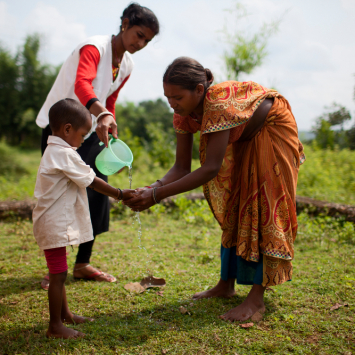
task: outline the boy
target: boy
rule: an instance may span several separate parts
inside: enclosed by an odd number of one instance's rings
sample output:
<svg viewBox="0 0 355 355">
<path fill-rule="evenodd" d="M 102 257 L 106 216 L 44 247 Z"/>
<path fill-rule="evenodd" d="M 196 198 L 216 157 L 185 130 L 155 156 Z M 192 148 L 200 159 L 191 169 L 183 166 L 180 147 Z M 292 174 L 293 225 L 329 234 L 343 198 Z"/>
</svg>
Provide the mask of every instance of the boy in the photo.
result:
<svg viewBox="0 0 355 355">
<path fill-rule="evenodd" d="M 96 177 L 94 172 L 80 157 L 76 150 L 83 142 L 86 135 L 90 132 L 92 124 L 90 112 L 76 100 L 70 99 L 62 99 L 52 106 L 49 112 L 49 124 L 53 134 L 48 139 L 48 145 L 41 160 L 34 194 L 38 201 L 33 213 L 33 227 L 34 235 L 39 246 L 44 251 L 49 271 L 50 284 L 48 292 L 50 319 L 47 337 L 64 338 L 73 338 L 84 337 L 85 334 L 64 326 L 63 323 L 72 324 L 93 321 L 93 319 L 75 315 L 69 310 L 65 290 L 65 282 L 67 274 L 66 245 L 79 244 L 93 240 L 93 235 L 89 211 L 86 187 L 90 187 L 101 193 L 119 200 L 130 196 L 131 190 L 122 191 L 111 186 L 101 179 Z"/>
</svg>

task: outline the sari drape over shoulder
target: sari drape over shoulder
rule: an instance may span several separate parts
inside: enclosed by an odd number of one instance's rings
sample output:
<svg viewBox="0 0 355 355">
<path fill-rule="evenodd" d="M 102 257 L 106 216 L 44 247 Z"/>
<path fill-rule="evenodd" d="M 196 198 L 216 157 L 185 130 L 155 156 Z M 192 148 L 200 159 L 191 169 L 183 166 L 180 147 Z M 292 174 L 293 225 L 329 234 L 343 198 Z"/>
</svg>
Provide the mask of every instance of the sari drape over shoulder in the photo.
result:
<svg viewBox="0 0 355 355">
<path fill-rule="evenodd" d="M 222 244 L 224 248 L 236 247 L 236 254 L 247 261 L 256 262 L 263 259 L 263 286 L 278 285 L 292 278 L 292 260 L 294 256 L 294 242 L 297 232 L 296 200 L 296 189 L 299 166 L 304 160 L 303 148 L 298 138 L 297 126 L 289 104 L 277 91 L 266 88 L 254 82 L 244 82 L 228 81 L 208 88 L 205 99 L 202 123 L 200 124 L 190 116 L 184 117 L 174 114 L 174 128 L 178 134 L 201 132 L 200 147 L 200 163 L 204 165 L 209 133 L 230 129 L 230 138 L 221 168 L 217 176 L 203 186 L 205 196 L 214 215 L 222 228 Z M 262 128 L 250 141 L 238 141 L 254 112 L 266 98 L 273 98 L 274 102 Z"/>
</svg>

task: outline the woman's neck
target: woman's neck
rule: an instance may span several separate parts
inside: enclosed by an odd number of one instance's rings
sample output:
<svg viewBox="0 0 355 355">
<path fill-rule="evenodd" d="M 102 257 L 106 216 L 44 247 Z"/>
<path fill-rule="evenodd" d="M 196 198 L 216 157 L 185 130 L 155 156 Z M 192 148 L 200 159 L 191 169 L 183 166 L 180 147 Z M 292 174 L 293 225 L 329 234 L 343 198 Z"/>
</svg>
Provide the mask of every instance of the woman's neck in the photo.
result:
<svg viewBox="0 0 355 355">
<path fill-rule="evenodd" d="M 121 31 L 118 35 L 114 36 L 112 43 L 113 61 L 117 60 L 120 62 L 125 52 L 125 49 L 123 45 L 122 38 L 122 33 Z M 112 63 L 115 64 L 117 63 Z"/>
<path fill-rule="evenodd" d="M 196 108 L 193 112 L 198 118 L 200 120 L 202 120 L 203 114 L 203 108 L 205 95 L 204 95 L 201 100 L 197 107 Z"/>
</svg>

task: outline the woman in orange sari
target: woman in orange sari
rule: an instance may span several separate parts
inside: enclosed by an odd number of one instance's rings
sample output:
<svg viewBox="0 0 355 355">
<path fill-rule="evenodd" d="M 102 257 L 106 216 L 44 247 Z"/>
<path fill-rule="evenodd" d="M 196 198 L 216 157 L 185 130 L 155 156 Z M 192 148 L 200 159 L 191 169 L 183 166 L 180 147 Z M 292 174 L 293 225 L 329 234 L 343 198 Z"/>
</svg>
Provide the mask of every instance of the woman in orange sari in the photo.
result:
<svg viewBox="0 0 355 355">
<path fill-rule="evenodd" d="M 216 286 L 209 290 L 194 294 L 193 299 L 216 297 L 232 297 L 235 293 L 234 284 L 253 285 L 245 301 L 222 316 L 226 320 L 247 320 L 257 312 L 263 313 L 265 309 L 263 298 L 266 287 L 281 284 L 292 279 L 292 260 L 294 256 L 294 242 L 297 231 L 296 202 L 296 189 L 299 166 L 304 161 L 303 148 L 298 138 L 297 126 L 289 102 L 276 91 L 252 82 L 229 81 L 211 86 L 213 74 L 192 58 L 181 57 L 176 59 L 166 70 L 163 81 L 164 93 L 174 111 L 174 126 L 177 136 L 177 147 L 175 164 L 166 175 L 148 188 L 138 190 L 135 197 L 124 203 L 136 211 L 141 211 L 167 197 L 191 190 L 202 185 L 206 199 L 222 230 L 221 253 L 221 277 Z M 193 133 L 201 130 L 200 147 L 201 167 L 191 173 L 191 165 Z"/>
</svg>

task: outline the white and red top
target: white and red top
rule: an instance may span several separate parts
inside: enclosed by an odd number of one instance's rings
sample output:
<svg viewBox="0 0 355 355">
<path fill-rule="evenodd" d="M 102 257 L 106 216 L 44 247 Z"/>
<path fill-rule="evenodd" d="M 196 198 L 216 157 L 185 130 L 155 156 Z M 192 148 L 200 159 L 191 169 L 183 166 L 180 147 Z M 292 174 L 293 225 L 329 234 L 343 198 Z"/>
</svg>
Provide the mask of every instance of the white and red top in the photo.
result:
<svg viewBox="0 0 355 355">
<path fill-rule="evenodd" d="M 37 117 L 36 122 L 39 127 L 44 128 L 49 124 L 48 114 L 49 110 L 53 104 L 62 99 L 66 98 L 70 98 L 78 100 L 85 106 L 89 108 L 93 102 L 99 101 L 115 116 L 115 104 L 119 92 L 128 79 L 133 69 L 134 64 L 130 54 L 125 51 L 117 78 L 114 78 L 112 72 L 112 57 L 111 36 L 94 36 L 79 44 L 63 65 L 48 96 Z M 93 122 L 92 129 L 87 137 L 96 129 L 96 117 L 92 115 Z"/>
</svg>

